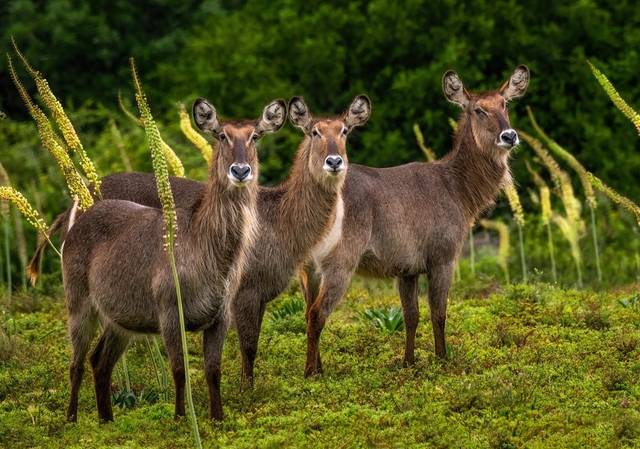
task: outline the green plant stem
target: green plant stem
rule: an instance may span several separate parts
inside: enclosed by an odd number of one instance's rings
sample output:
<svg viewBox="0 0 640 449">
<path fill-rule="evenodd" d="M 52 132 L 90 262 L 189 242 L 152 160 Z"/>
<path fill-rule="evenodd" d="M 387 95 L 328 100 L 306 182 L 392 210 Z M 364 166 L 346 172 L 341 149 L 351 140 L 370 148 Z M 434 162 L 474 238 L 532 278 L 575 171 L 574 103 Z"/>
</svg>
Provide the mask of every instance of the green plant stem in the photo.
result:
<svg viewBox="0 0 640 449">
<path fill-rule="evenodd" d="M 153 347 L 151 344 L 149 337 L 145 335 L 145 340 L 147 347 L 148 348 L 154 370 L 155 377 L 159 387 L 161 387 L 161 380 L 160 373 L 158 369 L 158 365 L 156 362 L 156 358 L 154 352 Z"/>
<path fill-rule="evenodd" d="M 5 220 L 4 223 L 5 247 L 6 272 L 7 276 L 7 298 L 10 304 L 12 292 L 11 265 L 10 263 L 9 232 L 9 227 L 8 220 Z"/>
<path fill-rule="evenodd" d="M 192 395 L 189 371 L 189 366 L 186 335 L 184 315 L 183 306 L 178 275 L 173 249 L 173 240 L 172 231 L 170 231 L 169 242 L 169 251 L 173 275 L 175 283 L 180 323 L 183 357 L 185 373 L 185 386 L 187 399 L 196 446 L 200 449 L 202 448 L 195 411 Z"/>
<path fill-rule="evenodd" d="M 159 364 L 161 369 L 162 379 L 163 398 L 166 402 L 169 400 L 168 385 L 168 374 L 160 348 L 157 338 L 152 337 L 154 344 L 154 348 L 159 361 Z"/>
<path fill-rule="evenodd" d="M 125 380 L 125 384 L 126 390 L 127 392 L 131 391 L 130 380 L 130 379 L 127 362 L 126 359 L 126 351 L 122 354 L 121 361 Z"/>
<path fill-rule="evenodd" d="M 582 277 L 582 272 L 580 260 L 577 258 L 575 258 L 576 268 L 577 271 L 578 285 L 579 288 L 582 288 L 583 284 Z"/>
<path fill-rule="evenodd" d="M 124 389 L 124 384 L 122 380 L 122 375 L 120 372 L 120 366 L 118 365 L 116 365 L 115 372 L 118 385 L 120 391 L 123 391 Z"/>
<path fill-rule="evenodd" d="M 471 272 L 473 277 L 475 277 L 475 256 L 474 245 L 473 228 L 470 228 L 469 233 L 470 258 Z"/>
<path fill-rule="evenodd" d="M 548 243 L 550 259 L 551 263 L 552 275 L 554 283 L 558 282 L 557 281 L 557 273 L 555 257 L 554 252 L 554 247 L 552 234 L 551 225 L 549 221 L 547 224 Z"/>
<path fill-rule="evenodd" d="M 520 248 L 521 267 L 522 269 L 523 282 L 526 282 L 528 277 L 527 273 L 525 255 L 524 241 L 522 227 L 519 223 L 518 226 L 517 224 L 518 229 Z"/>
<path fill-rule="evenodd" d="M 597 236 L 596 220 L 595 217 L 594 206 L 588 202 L 590 211 L 591 219 L 592 231 L 594 250 L 595 259 L 596 263 L 597 275 L 598 282 L 602 282 L 602 274 L 600 262 L 599 252 L 599 248 Z"/>
</svg>

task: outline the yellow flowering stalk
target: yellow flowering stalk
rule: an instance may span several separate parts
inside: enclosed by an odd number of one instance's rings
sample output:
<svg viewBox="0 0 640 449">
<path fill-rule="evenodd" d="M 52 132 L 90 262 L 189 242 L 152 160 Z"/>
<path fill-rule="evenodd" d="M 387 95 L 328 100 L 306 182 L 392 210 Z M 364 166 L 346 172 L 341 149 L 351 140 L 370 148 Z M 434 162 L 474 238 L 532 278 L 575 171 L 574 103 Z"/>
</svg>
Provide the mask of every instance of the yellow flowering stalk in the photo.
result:
<svg viewBox="0 0 640 449">
<path fill-rule="evenodd" d="M 504 189 L 506 195 L 515 220 L 518 225 L 524 227 L 525 223 L 524 213 L 517 190 L 513 185 L 506 186 Z"/>
<path fill-rule="evenodd" d="M 636 127 L 640 135 L 640 115 L 626 103 L 626 101 L 620 96 L 615 88 L 605 75 L 600 72 L 590 61 L 587 61 L 597 81 L 599 82 L 614 104 Z"/>
<path fill-rule="evenodd" d="M 416 122 L 413 127 L 414 133 L 416 137 L 417 142 L 420 148 L 425 155 L 428 162 L 432 162 L 437 159 L 435 154 L 432 149 L 426 146 L 424 142 L 424 138 L 419 126 Z"/>
<path fill-rule="evenodd" d="M 4 221 L 8 220 L 9 212 L 9 203 L 6 200 L 0 201 L 0 215 Z M 7 187 L 10 185 L 8 175 L 1 162 L 0 164 L 0 186 Z"/>
<path fill-rule="evenodd" d="M 120 132 L 116 124 L 115 120 L 111 117 L 109 124 L 113 140 L 115 144 L 119 151 L 126 172 L 132 172 L 133 170 L 129 157 L 126 153 L 124 143 Z"/>
<path fill-rule="evenodd" d="M 535 119 L 531 108 L 527 105 L 527 111 L 532 124 L 534 128 L 539 135 L 546 143 L 549 149 L 562 159 L 577 173 L 582 185 L 590 212 L 592 235 L 597 274 L 598 281 L 602 282 L 602 274 L 600 262 L 595 213 L 595 209 L 598 205 L 593 187 L 587 178 L 587 172 L 583 165 L 570 153 L 561 147 L 542 130 Z"/>
<path fill-rule="evenodd" d="M 101 199 L 99 177 L 93 163 L 89 158 L 84 149 L 71 122 L 65 112 L 62 106 L 53 93 L 50 88 L 47 81 L 42 77 L 40 73 L 32 68 L 25 57 L 19 50 L 15 42 L 12 37 L 13 48 L 34 80 L 39 93 L 44 102 L 50 110 L 52 115 L 63 135 L 65 141 L 72 151 L 78 153 L 80 159 L 80 163 L 87 177 L 94 186 L 94 190 Z"/>
<path fill-rule="evenodd" d="M 21 193 L 13 188 L 8 186 L 0 186 L 0 200 L 11 201 L 22 213 L 26 218 L 28 222 L 44 235 L 47 240 L 59 256 L 61 255 L 49 239 L 47 234 L 48 226 L 40 216 L 38 213 Z"/>
<path fill-rule="evenodd" d="M 566 172 L 560 168 L 558 164 L 543 146 L 540 141 L 521 131 L 517 133 L 531 146 L 547 168 L 563 202 L 567 216 L 563 217 L 556 213 L 552 214 L 551 219 L 561 230 L 564 236 L 568 241 L 572 249 L 572 255 L 576 263 L 578 275 L 578 284 L 582 287 L 581 258 L 581 253 L 578 246 L 578 241 L 586 233 L 584 222 L 580 217 L 581 210 L 580 203 L 575 196 L 570 178 Z M 569 226 L 571 230 L 567 229 Z"/>
<path fill-rule="evenodd" d="M 527 277 L 526 262 L 524 244 L 523 232 L 522 228 L 524 227 L 525 223 L 524 213 L 517 190 L 513 184 L 504 187 L 505 192 L 517 226 L 519 239 L 521 265 L 523 280 L 526 281 Z"/>
<path fill-rule="evenodd" d="M 502 268 L 507 283 L 509 283 L 510 279 L 508 267 L 508 257 L 510 248 L 509 237 L 509 231 L 508 226 L 504 223 L 485 219 L 481 219 L 478 223 L 487 229 L 497 231 L 499 235 L 498 264 Z"/>
<path fill-rule="evenodd" d="M 198 132 L 193 129 L 189 115 L 187 112 L 183 103 L 179 102 L 177 103 L 180 119 L 180 126 L 183 133 L 201 152 L 208 165 L 212 159 L 213 149 L 209 142 Z"/>
<path fill-rule="evenodd" d="M 184 167 L 181 161 L 170 146 L 164 141 L 158 131 L 159 146 L 164 154 L 164 158 L 169 164 L 175 176 L 181 177 L 185 177 L 185 172 Z M 125 113 L 128 116 L 137 124 L 143 128 L 147 129 L 143 117 L 137 118 L 126 109 L 119 94 L 119 103 L 121 108 Z"/>
<path fill-rule="evenodd" d="M 179 314 L 185 376 L 185 384 L 187 400 L 189 407 L 193 434 L 197 448 L 202 448 L 192 395 L 189 371 L 189 366 L 183 304 L 174 253 L 174 237 L 177 230 L 177 216 L 169 179 L 166 154 L 163 150 L 162 140 L 158 129 L 154 121 L 145 96 L 141 88 L 140 82 L 136 71 L 134 61 L 131 57 L 132 74 L 136 90 L 136 98 L 149 143 L 159 196 L 162 206 L 166 232 L 165 239 L 170 259 L 175 284 Z"/>
<path fill-rule="evenodd" d="M 611 200 L 635 214 L 638 223 L 640 226 L 640 207 L 631 200 L 619 194 L 614 190 L 608 186 L 604 184 L 601 180 L 591 173 L 587 172 L 588 179 L 591 183 L 597 190 L 601 191 L 607 195 Z"/>
<path fill-rule="evenodd" d="M 578 286 L 582 288 L 581 256 L 581 252 L 578 244 L 580 237 L 575 226 L 570 221 L 570 220 L 554 212 L 551 217 L 552 221 L 557 225 L 570 245 L 571 253 L 576 265 L 578 281 Z"/>
<path fill-rule="evenodd" d="M 580 203 L 574 193 L 570 178 L 566 172 L 560 168 L 560 167 L 546 149 L 544 149 L 540 141 L 522 131 L 518 131 L 518 134 L 527 142 L 542 161 L 548 170 L 563 202 L 567 216 L 570 222 L 577 227 L 580 235 L 584 235 L 586 231 L 584 223 L 580 217 L 581 211 Z"/>
<path fill-rule="evenodd" d="M 549 149 L 557 156 L 563 159 L 578 175 L 584 190 L 587 202 L 594 207 L 596 207 L 597 203 L 593 188 L 587 179 L 586 170 L 582 164 L 570 153 L 564 149 L 553 140 L 541 129 L 536 120 L 530 107 L 527 105 L 527 111 L 533 127 L 539 135 L 545 142 Z"/>
<path fill-rule="evenodd" d="M 528 171 L 533 175 L 534 183 L 538 186 L 540 193 L 541 219 L 543 224 L 547 229 L 549 251 L 552 274 L 554 282 L 557 282 L 557 272 L 554 251 L 554 246 L 550 222 L 552 213 L 550 195 L 550 190 L 546 183 L 539 174 L 532 168 L 527 160 L 524 160 Z"/>
<path fill-rule="evenodd" d="M 11 57 L 7 54 L 9 65 L 10 75 L 37 126 L 41 139 L 43 145 L 58 162 L 67 182 L 71 196 L 74 200 L 79 202 L 79 207 L 84 210 L 88 209 L 93 203 L 93 199 L 87 187 L 78 173 L 69 155 L 56 138 L 56 134 L 52 128 L 50 123 L 46 116 L 42 111 L 33 101 L 20 81 L 13 66 Z"/>
</svg>

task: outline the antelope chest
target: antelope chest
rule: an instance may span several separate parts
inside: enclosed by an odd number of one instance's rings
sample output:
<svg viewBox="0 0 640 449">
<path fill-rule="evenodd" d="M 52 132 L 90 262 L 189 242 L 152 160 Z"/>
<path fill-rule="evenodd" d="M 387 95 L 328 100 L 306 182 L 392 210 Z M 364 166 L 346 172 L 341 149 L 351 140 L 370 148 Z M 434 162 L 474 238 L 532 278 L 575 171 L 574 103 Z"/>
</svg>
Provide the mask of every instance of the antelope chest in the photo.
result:
<svg viewBox="0 0 640 449">
<path fill-rule="evenodd" d="M 314 259 L 317 265 L 327 256 L 338 243 L 340 241 L 342 234 L 342 230 L 344 215 L 344 205 L 342 197 L 340 196 L 337 201 L 335 218 L 329 232 L 317 248 L 314 255 Z"/>
</svg>

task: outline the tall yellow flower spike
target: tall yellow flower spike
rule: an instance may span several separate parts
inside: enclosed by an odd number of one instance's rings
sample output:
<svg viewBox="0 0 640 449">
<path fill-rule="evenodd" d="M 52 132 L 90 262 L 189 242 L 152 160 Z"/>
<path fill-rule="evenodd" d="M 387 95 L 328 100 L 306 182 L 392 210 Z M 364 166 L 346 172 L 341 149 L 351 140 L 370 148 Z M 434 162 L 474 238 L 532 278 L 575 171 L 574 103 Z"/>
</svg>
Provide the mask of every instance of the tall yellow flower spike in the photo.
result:
<svg viewBox="0 0 640 449">
<path fill-rule="evenodd" d="M 34 80 L 37 88 L 44 102 L 50 110 L 52 115 L 63 135 L 64 139 L 71 150 L 79 154 L 80 162 L 87 177 L 94 186 L 94 191 L 101 197 L 99 188 L 101 182 L 94 165 L 86 153 L 71 122 L 65 112 L 62 106 L 51 90 L 46 79 L 43 78 L 40 73 L 31 67 L 28 61 L 25 57 L 19 50 L 15 42 L 12 37 L 12 42 L 16 53 Z"/>
<path fill-rule="evenodd" d="M 185 177 L 185 172 L 184 167 L 181 161 L 170 146 L 164 141 L 158 131 L 159 145 L 163 152 L 164 156 L 172 170 L 175 176 L 181 177 Z M 125 107 L 119 94 L 119 103 L 121 108 L 125 113 L 128 116 L 141 127 L 147 129 L 144 121 L 144 117 L 137 118 L 130 112 Z"/>
<path fill-rule="evenodd" d="M 93 203 L 93 199 L 87 187 L 78 173 L 69 155 L 59 141 L 49 121 L 46 116 L 42 111 L 33 101 L 20 81 L 14 69 L 11 57 L 7 53 L 10 75 L 37 126 L 41 139 L 43 145 L 58 162 L 67 182 L 71 196 L 74 200 L 79 202 L 79 207 L 84 210 L 88 209 Z"/>
<path fill-rule="evenodd" d="M 640 115 L 628 105 L 624 99 L 620 96 L 615 88 L 605 75 L 600 72 L 590 61 L 587 61 L 594 75 L 614 104 L 635 126 L 640 134 Z"/>
<path fill-rule="evenodd" d="M 437 159 L 435 154 L 431 148 L 426 146 L 424 142 L 424 138 L 419 126 L 416 122 L 413 127 L 414 133 L 416 137 L 417 142 L 420 148 L 425 155 L 428 162 L 433 162 Z"/>
<path fill-rule="evenodd" d="M 0 200 L 11 201 L 26 218 L 28 222 L 32 225 L 46 237 L 50 244 L 59 256 L 61 255 L 49 239 L 47 234 L 48 226 L 24 196 L 20 192 L 9 186 L 0 186 Z"/>
<path fill-rule="evenodd" d="M 503 269 L 507 283 L 511 282 L 508 269 L 508 258 L 510 247 L 509 229 L 506 224 L 498 221 L 493 221 L 485 219 L 480 219 L 479 224 L 487 229 L 493 230 L 498 232 L 499 238 L 498 261 L 499 266 Z"/>
<path fill-rule="evenodd" d="M 614 190 L 608 186 L 604 184 L 601 180 L 591 173 L 587 171 L 587 176 L 592 185 L 597 189 L 605 193 L 611 200 L 635 214 L 638 223 L 640 226 L 640 207 L 631 200 L 619 194 Z"/>
<path fill-rule="evenodd" d="M 548 136 L 539 126 L 530 107 L 527 105 L 527 111 L 533 127 L 546 143 L 549 149 L 559 157 L 566 161 L 567 163 L 578 175 L 584 190 L 586 199 L 592 207 L 596 208 L 597 204 L 596 197 L 592 186 L 587 178 L 587 172 L 583 165 L 570 153 L 564 149 Z"/>
<path fill-rule="evenodd" d="M 176 233 L 177 229 L 177 218 L 174 201 L 169 181 L 167 162 L 164 156 L 161 137 L 158 129 L 152 116 L 145 96 L 142 90 L 136 70 L 133 58 L 130 59 L 131 63 L 133 78 L 137 93 L 136 98 L 151 151 L 153 167 L 156 174 L 157 185 L 159 197 L 161 201 L 163 211 L 165 226 L 165 244 L 169 246 L 173 245 L 173 237 Z"/>
<path fill-rule="evenodd" d="M 177 103 L 180 120 L 180 126 L 183 133 L 201 152 L 208 165 L 211 161 L 213 153 L 213 149 L 211 145 L 200 133 L 196 132 L 192 126 L 190 118 L 183 103 L 179 102 Z"/>
<path fill-rule="evenodd" d="M 504 188 L 504 190 L 508 200 L 514 216 L 515 221 L 523 228 L 525 224 L 524 212 L 518 193 L 516 189 L 513 185 L 509 185 Z"/>
</svg>

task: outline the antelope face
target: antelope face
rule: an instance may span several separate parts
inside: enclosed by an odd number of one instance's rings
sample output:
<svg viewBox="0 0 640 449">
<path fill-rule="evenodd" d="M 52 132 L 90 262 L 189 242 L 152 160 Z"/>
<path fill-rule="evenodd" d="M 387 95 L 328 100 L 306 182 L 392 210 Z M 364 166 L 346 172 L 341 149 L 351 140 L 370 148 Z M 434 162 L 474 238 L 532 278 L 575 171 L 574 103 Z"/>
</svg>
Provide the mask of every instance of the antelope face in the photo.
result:
<svg viewBox="0 0 640 449">
<path fill-rule="evenodd" d="M 194 120 L 199 129 L 210 132 L 218 142 L 215 161 L 217 168 L 220 177 L 227 177 L 232 186 L 241 187 L 246 186 L 252 179 L 256 178 L 258 167 L 258 161 L 256 143 L 266 132 L 274 132 L 281 128 L 286 118 L 286 105 L 283 100 L 276 100 L 265 107 L 261 118 L 255 122 L 243 121 L 221 121 L 217 119 L 215 108 L 210 103 L 203 99 L 197 99 L 194 105 L 193 112 Z"/>
<path fill-rule="evenodd" d="M 312 118 L 308 108 L 301 97 L 293 97 L 289 103 L 289 117 L 293 125 L 301 128 L 305 133 L 309 142 L 307 148 L 309 165 L 309 169 L 313 177 L 320 183 L 336 180 L 340 182 L 344 179 L 345 171 L 348 162 L 346 150 L 346 140 L 348 135 L 355 126 L 363 125 L 367 120 L 370 114 L 370 100 L 364 95 L 359 95 L 354 100 L 347 111 L 341 117 L 333 118 Z"/>
<path fill-rule="evenodd" d="M 522 96 L 525 92 L 529 82 L 530 74 L 526 66 L 521 64 L 499 90 L 482 94 L 469 94 L 455 72 L 449 71 L 443 76 L 443 90 L 448 100 L 462 107 L 471 119 L 473 135 L 477 145 L 481 148 L 489 150 L 496 149 L 502 152 L 507 152 L 519 143 L 516 131 L 512 129 L 510 124 L 507 105 L 509 100 Z"/>
<path fill-rule="evenodd" d="M 519 143 L 518 137 L 516 131 L 511 128 L 506 101 L 503 96 L 494 94 L 471 101 L 467 109 L 468 113 L 472 114 L 473 119 L 472 123 L 474 135 L 479 146 L 485 148 L 489 147 L 493 145 L 504 149 L 509 150 Z"/>
</svg>

